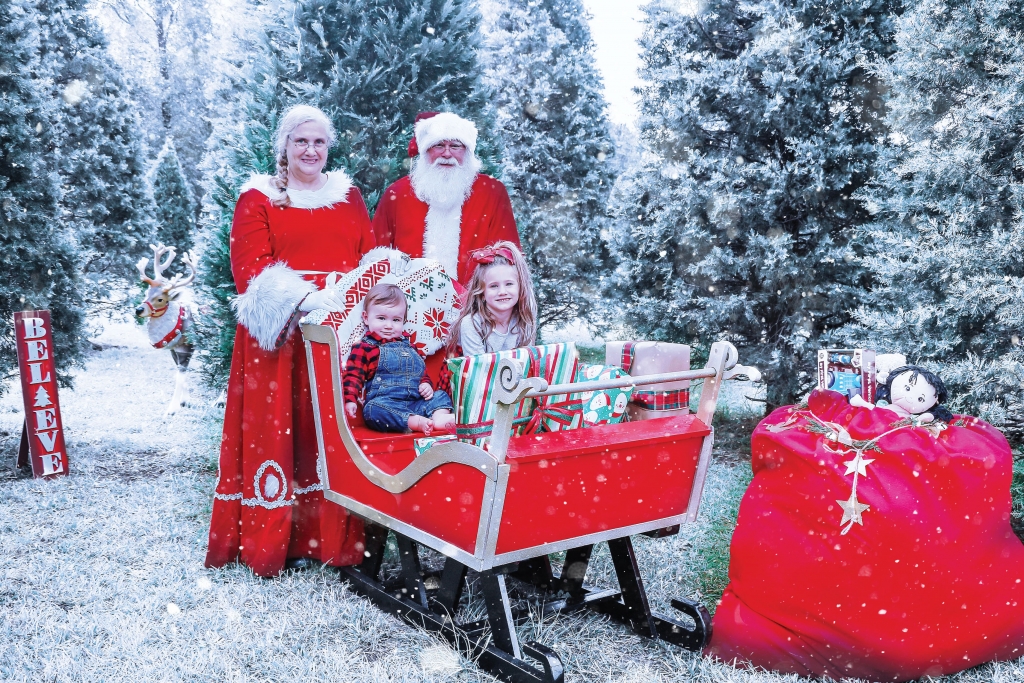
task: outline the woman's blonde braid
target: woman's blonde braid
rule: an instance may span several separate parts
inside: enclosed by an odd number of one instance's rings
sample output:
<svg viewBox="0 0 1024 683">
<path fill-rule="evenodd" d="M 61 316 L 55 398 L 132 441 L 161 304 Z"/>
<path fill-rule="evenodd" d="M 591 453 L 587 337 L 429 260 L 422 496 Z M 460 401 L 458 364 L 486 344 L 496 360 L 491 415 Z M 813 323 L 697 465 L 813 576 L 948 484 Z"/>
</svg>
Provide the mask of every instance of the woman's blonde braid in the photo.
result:
<svg viewBox="0 0 1024 683">
<path fill-rule="evenodd" d="M 287 151 L 283 151 L 278 157 L 277 162 L 277 172 L 275 176 L 271 178 L 270 184 L 280 191 L 280 196 L 272 199 L 271 200 L 272 205 L 279 207 L 286 207 L 291 205 L 291 201 L 287 191 L 288 167 Z"/>
</svg>

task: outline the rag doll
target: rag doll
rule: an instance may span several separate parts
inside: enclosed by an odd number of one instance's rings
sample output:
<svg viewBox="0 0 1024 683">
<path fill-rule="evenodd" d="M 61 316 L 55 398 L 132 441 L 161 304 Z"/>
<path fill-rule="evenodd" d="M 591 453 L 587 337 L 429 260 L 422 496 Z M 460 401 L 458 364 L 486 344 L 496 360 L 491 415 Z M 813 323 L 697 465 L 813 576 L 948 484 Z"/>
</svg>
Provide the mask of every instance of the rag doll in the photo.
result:
<svg viewBox="0 0 1024 683">
<path fill-rule="evenodd" d="M 952 418 L 952 413 L 942 405 L 947 399 L 947 392 L 941 379 L 933 373 L 921 367 L 912 365 L 903 365 L 890 370 L 884 378 L 879 378 L 879 387 L 877 391 L 875 404 L 868 403 L 858 394 L 851 399 L 851 404 L 872 409 L 883 408 L 895 413 L 901 418 L 911 417 L 921 424 L 929 423 L 935 420 L 949 422 Z"/>
</svg>

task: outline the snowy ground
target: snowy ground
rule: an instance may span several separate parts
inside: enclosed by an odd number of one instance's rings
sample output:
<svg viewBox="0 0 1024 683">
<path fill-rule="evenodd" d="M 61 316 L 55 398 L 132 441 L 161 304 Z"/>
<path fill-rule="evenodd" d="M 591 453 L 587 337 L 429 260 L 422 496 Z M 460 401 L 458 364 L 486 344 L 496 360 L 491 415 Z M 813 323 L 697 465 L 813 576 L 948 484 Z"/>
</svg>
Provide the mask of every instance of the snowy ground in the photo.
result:
<svg viewBox="0 0 1024 683">
<path fill-rule="evenodd" d="M 352 593 L 329 571 L 288 573 L 274 580 L 258 579 L 241 566 L 215 572 L 202 568 L 220 428 L 218 409 L 192 408 L 166 422 L 161 416 L 174 384 L 169 354 L 149 348 L 140 328 L 119 324 L 97 339 L 102 345 L 76 379 L 76 390 L 61 393 L 72 471 L 71 477 L 43 483 L 19 476 L 12 467 L 22 418 L 19 395 L 12 391 L 0 400 L 0 643 L 0 681 L 336 681 L 340 682 L 493 681 L 442 642 L 393 619 Z M 780 683 L 798 678 L 750 672 L 707 661 L 673 646 L 649 642 L 597 616 L 586 615 L 528 624 L 519 635 L 554 646 L 567 666 L 566 681 Z M 742 432 L 723 441 L 705 493 L 700 522 L 675 538 L 635 540 L 652 601 L 664 611 L 671 596 L 697 596 L 711 603 L 723 587 L 729 536 L 739 498 L 749 478 L 749 466 L 742 457 Z M 948 681 L 1024 681 L 1024 665 L 1016 663 L 984 666 Z M 606 553 L 599 551 L 590 580 L 606 586 L 612 573 Z"/>
</svg>

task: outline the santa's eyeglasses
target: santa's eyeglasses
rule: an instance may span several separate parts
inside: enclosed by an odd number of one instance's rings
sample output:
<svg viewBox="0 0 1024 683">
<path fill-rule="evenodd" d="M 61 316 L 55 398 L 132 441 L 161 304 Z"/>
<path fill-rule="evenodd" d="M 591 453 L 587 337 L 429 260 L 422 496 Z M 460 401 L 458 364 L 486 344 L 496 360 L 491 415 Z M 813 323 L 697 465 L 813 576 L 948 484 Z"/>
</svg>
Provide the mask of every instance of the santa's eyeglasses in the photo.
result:
<svg viewBox="0 0 1024 683">
<path fill-rule="evenodd" d="M 449 142 L 440 142 L 431 146 L 430 149 L 436 152 L 442 152 L 446 149 L 452 152 L 459 152 L 465 150 L 466 146 L 460 142 L 454 141 Z"/>
<path fill-rule="evenodd" d="M 297 149 L 303 149 L 307 150 L 311 147 L 318 152 L 327 149 L 328 145 L 327 141 L 322 139 L 318 139 L 310 141 L 303 138 L 296 139 L 291 139 L 292 145 Z"/>
</svg>

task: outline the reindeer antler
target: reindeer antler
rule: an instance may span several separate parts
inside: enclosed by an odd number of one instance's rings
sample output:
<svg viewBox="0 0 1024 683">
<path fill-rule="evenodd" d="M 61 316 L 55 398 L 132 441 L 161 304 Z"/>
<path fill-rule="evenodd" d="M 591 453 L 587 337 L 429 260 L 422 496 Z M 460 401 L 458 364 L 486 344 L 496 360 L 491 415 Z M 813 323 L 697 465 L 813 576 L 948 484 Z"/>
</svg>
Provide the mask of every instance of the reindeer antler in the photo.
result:
<svg viewBox="0 0 1024 683">
<path fill-rule="evenodd" d="M 157 245 L 149 245 L 154 252 L 154 270 L 155 278 L 159 283 L 164 283 L 163 270 L 169 266 L 176 256 L 176 249 L 172 246 L 166 246 L 159 242 Z M 161 263 L 159 259 L 166 254 L 169 256 Z"/>
<path fill-rule="evenodd" d="M 149 262 L 148 258 L 143 257 L 137 262 L 136 267 L 138 270 L 142 281 L 151 286 L 158 286 L 157 281 L 151 278 L 146 274 L 145 269 Z"/>
<path fill-rule="evenodd" d="M 189 252 L 185 252 L 181 258 L 182 263 L 188 268 L 188 275 L 178 274 L 174 275 L 165 285 L 165 290 L 169 292 L 174 289 L 185 287 L 194 281 L 196 274 L 196 269 L 194 263 L 194 256 Z"/>
</svg>

